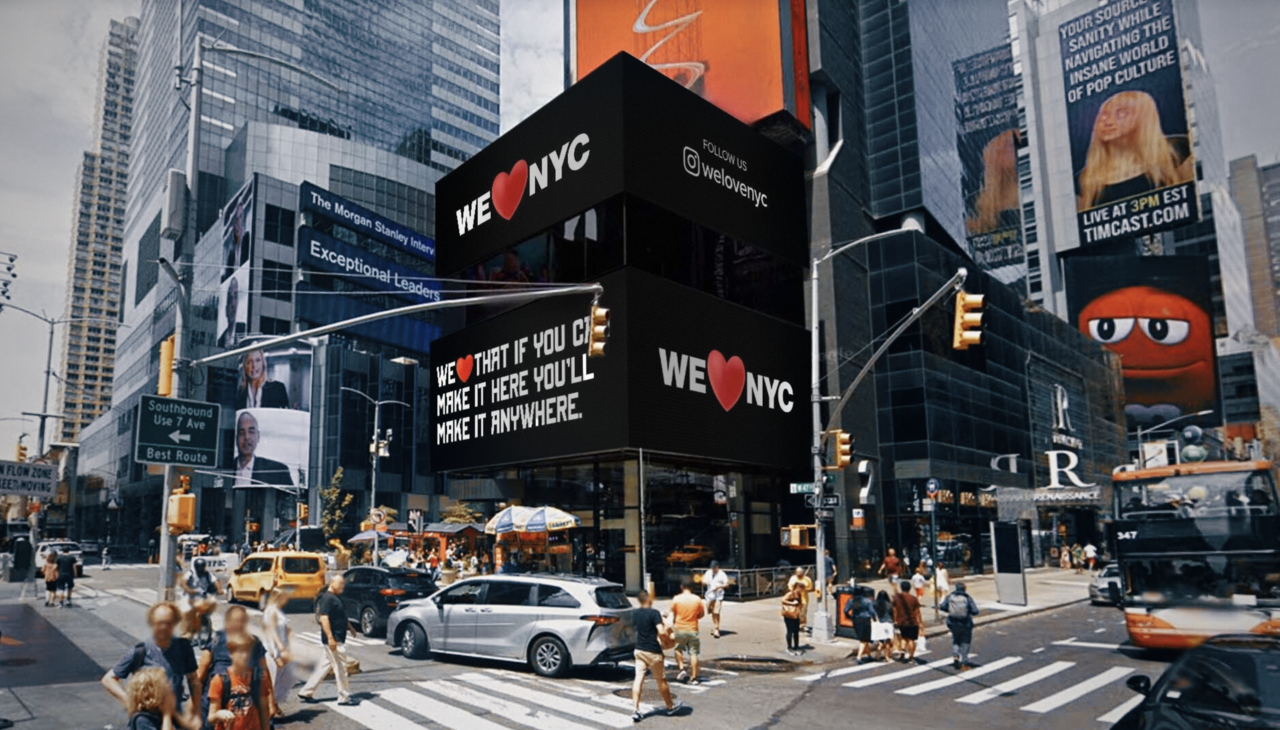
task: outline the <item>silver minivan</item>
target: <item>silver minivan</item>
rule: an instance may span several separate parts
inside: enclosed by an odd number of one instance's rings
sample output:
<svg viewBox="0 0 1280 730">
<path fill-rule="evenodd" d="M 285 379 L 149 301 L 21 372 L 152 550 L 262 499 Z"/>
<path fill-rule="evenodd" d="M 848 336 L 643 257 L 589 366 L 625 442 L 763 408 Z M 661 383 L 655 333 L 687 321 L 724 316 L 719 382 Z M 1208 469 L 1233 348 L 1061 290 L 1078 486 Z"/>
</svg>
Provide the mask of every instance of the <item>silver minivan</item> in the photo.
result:
<svg viewBox="0 0 1280 730">
<path fill-rule="evenodd" d="M 386 643 L 402 648 L 405 656 L 419 660 L 433 654 L 460 655 L 527 663 L 539 675 L 551 677 L 562 676 L 575 666 L 588 666 L 631 659 L 635 644 L 633 608 L 621 585 L 597 578 L 544 574 L 480 576 L 457 582 L 426 598 L 404 602 L 388 617 Z"/>
</svg>

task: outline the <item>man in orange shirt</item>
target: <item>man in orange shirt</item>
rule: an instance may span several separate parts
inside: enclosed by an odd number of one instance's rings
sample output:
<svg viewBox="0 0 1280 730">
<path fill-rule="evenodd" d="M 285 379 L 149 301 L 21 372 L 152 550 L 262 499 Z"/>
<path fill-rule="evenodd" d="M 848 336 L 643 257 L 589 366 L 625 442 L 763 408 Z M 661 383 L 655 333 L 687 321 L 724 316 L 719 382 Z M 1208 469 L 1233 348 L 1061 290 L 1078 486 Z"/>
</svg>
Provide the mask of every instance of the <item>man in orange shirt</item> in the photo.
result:
<svg viewBox="0 0 1280 730">
<path fill-rule="evenodd" d="M 671 612 L 674 617 L 675 655 L 679 673 L 678 680 L 692 684 L 699 684 L 699 655 L 700 651 L 699 620 L 705 616 L 705 608 L 702 600 L 693 593 L 693 584 L 687 580 L 682 585 L 681 593 L 672 601 Z M 684 667 L 684 656 L 687 652 L 691 671 L 687 674 Z"/>
</svg>

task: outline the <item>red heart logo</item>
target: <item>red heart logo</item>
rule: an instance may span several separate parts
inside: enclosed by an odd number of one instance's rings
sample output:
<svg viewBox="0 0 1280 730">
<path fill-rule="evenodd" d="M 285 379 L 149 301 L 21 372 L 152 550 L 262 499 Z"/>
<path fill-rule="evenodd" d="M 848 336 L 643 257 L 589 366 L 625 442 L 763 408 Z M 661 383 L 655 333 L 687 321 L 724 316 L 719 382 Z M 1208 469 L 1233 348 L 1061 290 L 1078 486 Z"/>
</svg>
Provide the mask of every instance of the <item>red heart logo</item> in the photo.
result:
<svg viewBox="0 0 1280 730">
<path fill-rule="evenodd" d="M 737 355 L 726 361 L 723 355 L 717 350 L 712 350 L 707 359 L 707 368 L 708 376 L 712 389 L 720 403 L 726 412 L 732 409 L 738 402 L 745 384 L 745 366 L 743 362 Z"/>
<path fill-rule="evenodd" d="M 458 358 L 455 365 L 457 374 L 460 381 L 466 383 L 472 373 L 474 362 L 474 357 L 470 354 L 462 358 Z"/>
<path fill-rule="evenodd" d="M 510 173 L 502 172 L 495 177 L 492 185 L 491 196 L 494 209 L 501 217 L 508 220 L 513 216 L 523 197 L 528 177 L 528 164 L 523 160 L 519 160 L 513 167 Z"/>
</svg>

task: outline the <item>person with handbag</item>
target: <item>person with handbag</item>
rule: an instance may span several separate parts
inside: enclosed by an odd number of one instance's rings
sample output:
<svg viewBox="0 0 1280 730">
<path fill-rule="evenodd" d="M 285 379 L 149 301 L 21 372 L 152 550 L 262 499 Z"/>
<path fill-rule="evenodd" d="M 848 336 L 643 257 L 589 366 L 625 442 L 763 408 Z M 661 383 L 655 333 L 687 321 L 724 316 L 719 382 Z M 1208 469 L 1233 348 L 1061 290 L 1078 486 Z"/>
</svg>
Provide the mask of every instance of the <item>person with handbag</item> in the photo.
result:
<svg viewBox="0 0 1280 730">
<path fill-rule="evenodd" d="M 856 661 L 860 663 L 869 647 L 873 647 L 873 637 L 872 632 L 876 617 L 875 605 L 867 594 L 868 588 L 860 586 L 855 589 L 855 596 L 845 604 L 844 611 L 845 617 L 852 622 L 859 645 Z"/>
<path fill-rule="evenodd" d="M 804 610 L 803 589 L 801 585 L 793 583 L 783 597 L 782 602 L 781 614 L 784 620 L 786 635 L 787 650 L 788 654 L 795 656 L 801 655 L 799 642 L 801 619 Z"/>
<path fill-rule="evenodd" d="M 665 675 L 665 662 L 664 651 L 675 646 L 674 632 L 661 613 L 653 608 L 653 597 L 646 591 L 641 591 L 638 596 L 640 606 L 633 615 L 636 638 L 636 647 L 634 651 L 635 677 L 632 689 L 634 708 L 632 720 L 637 723 L 646 716 L 639 711 L 644 679 L 647 672 L 653 674 L 660 694 L 666 707 L 665 714 L 675 715 L 684 704 L 679 701 L 673 701 L 669 685 Z"/>
</svg>

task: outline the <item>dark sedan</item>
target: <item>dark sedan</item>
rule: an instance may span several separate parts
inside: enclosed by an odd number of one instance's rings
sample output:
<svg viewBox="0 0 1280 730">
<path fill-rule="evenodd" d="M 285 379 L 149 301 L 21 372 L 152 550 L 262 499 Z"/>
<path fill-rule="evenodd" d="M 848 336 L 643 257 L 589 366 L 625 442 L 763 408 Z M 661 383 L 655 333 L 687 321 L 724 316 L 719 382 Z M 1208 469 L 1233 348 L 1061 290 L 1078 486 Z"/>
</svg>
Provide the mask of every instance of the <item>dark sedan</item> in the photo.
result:
<svg viewBox="0 0 1280 730">
<path fill-rule="evenodd" d="M 344 574 L 346 585 L 342 598 L 349 618 L 364 636 L 376 636 L 385 630 L 387 619 L 402 601 L 430 596 L 438 589 L 426 571 L 400 568 L 361 566 L 349 570 Z"/>
<path fill-rule="evenodd" d="M 1268 730 L 1280 730 L 1280 638 L 1246 634 L 1214 637 L 1179 657 L 1154 684 L 1147 676 L 1132 676 L 1127 683 L 1129 687 L 1144 695 L 1145 699 L 1118 723 L 1111 730 L 1197 730 L 1246 728 Z"/>
</svg>

